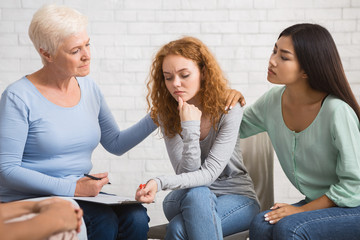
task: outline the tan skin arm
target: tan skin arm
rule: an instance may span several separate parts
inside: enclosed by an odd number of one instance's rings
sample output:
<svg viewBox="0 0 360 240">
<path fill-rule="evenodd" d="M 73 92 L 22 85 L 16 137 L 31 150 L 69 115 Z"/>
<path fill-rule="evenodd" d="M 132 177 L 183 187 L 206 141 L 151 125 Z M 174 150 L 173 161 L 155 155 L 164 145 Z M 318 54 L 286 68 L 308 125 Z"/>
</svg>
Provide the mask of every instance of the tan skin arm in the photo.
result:
<svg viewBox="0 0 360 240">
<path fill-rule="evenodd" d="M 25 239 L 32 240 L 43 239 L 59 232 L 73 230 L 80 231 L 81 219 L 83 214 L 81 209 L 75 209 L 71 202 L 61 199 L 52 198 L 38 202 L 26 201 L 0 204 L 0 234 L 2 240 L 8 240 Z M 20 221 L 19 222 L 5 223 L 5 220 L 25 214 L 29 214 L 30 213 L 38 213 L 38 215 L 28 220 Z"/>
<path fill-rule="evenodd" d="M 35 205 L 35 202 L 29 201 L 18 201 L 16 202 L 4 203 L 0 205 L 0 216 L 3 222 L 4 221 L 13 218 L 18 217 L 25 214 L 31 213 Z"/>
<path fill-rule="evenodd" d="M 290 215 L 302 212 L 310 211 L 327 208 L 334 207 L 337 205 L 332 201 L 325 195 L 323 195 L 323 196 L 302 206 L 298 207 L 287 204 L 281 203 L 275 203 L 273 207 L 270 208 L 274 210 L 264 215 L 265 221 L 267 221 L 271 224 L 275 224 L 280 220 L 285 217 Z"/>
</svg>

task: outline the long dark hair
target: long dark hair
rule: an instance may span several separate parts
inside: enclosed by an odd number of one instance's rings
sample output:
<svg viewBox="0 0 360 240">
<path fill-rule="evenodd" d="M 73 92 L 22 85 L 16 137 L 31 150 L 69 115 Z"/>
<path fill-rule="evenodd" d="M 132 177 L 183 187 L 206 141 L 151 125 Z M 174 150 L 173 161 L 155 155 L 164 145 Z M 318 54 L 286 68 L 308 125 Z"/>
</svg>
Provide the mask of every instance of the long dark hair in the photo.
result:
<svg viewBox="0 0 360 240">
<path fill-rule="evenodd" d="M 310 86 L 314 89 L 334 95 L 345 102 L 353 108 L 359 120 L 360 120 L 360 108 L 347 80 L 337 48 L 333 39 L 328 30 L 321 26 L 316 24 L 303 23 L 301 24 L 296 24 L 287 28 L 280 33 L 279 38 L 282 36 L 290 36 L 300 65 L 307 75 Z"/>
</svg>

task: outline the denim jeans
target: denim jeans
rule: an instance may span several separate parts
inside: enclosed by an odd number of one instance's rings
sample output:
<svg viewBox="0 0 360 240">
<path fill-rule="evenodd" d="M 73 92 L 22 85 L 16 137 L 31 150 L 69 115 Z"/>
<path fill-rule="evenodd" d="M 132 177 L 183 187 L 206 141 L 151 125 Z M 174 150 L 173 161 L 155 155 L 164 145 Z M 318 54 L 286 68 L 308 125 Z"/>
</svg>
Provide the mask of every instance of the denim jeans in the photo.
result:
<svg viewBox="0 0 360 240">
<path fill-rule="evenodd" d="M 259 211 L 259 206 L 256 200 L 240 195 L 229 194 L 229 195 L 216 196 L 208 187 L 198 187 L 187 189 L 175 190 L 168 194 L 164 200 L 163 207 L 165 215 L 169 221 L 165 239 L 191 239 L 202 240 L 221 239 L 225 236 L 248 229 L 252 219 Z"/>
<path fill-rule="evenodd" d="M 145 208 L 140 204 L 108 205 L 82 201 L 77 201 L 80 207 L 83 209 L 84 215 L 83 217 L 86 225 L 88 237 L 89 240 L 114 240 L 118 239 L 137 240 L 143 240 L 147 239 L 147 233 L 149 229 L 148 225 L 149 219 Z"/>
<path fill-rule="evenodd" d="M 268 240 L 272 239 L 279 240 L 319 240 L 360 240 L 360 207 L 349 208 L 337 207 L 323 209 L 299 213 L 287 216 L 275 224 L 270 224 L 264 220 L 264 216 L 268 211 L 263 212 L 257 215 L 252 222 L 250 228 L 250 240 Z M 305 200 L 293 205 L 296 206 L 300 206 L 305 204 Z"/>
</svg>

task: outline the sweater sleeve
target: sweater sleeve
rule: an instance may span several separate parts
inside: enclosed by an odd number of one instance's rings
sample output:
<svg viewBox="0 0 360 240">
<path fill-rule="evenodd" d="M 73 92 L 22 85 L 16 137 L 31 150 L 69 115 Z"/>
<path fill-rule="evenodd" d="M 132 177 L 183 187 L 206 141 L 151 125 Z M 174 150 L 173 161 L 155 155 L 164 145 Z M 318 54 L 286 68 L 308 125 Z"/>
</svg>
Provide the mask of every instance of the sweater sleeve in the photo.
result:
<svg viewBox="0 0 360 240">
<path fill-rule="evenodd" d="M 326 194 L 334 203 L 341 207 L 355 207 L 360 206 L 360 131 L 359 121 L 354 111 L 348 106 L 340 105 L 336 110 L 333 120 L 332 135 L 334 144 L 338 150 L 336 169 L 336 173 L 339 180 L 336 184 L 331 185 L 329 190 Z"/>
<path fill-rule="evenodd" d="M 118 155 L 122 155 L 142 141 L 157 128 L 157 127 L 151 118 L 149 113 L 138 122 L 132 126 L 124 130 L 120 130 L 105 100 L 102 96 L 101 102 L 101 106 L 99 114 L 99 122 L 101 130 L 101 139 L 100 141 L 104 148 L 111 153 Z"/>
<path fill-rule="evenodd" d="M 26 141 L 28 136 L 29 125 L 28 118 L 28 108 L 21 99 L 11 92 L 5 91 L 0 101 L 0 181 L 2 185 L 20 192 L 32 194 L 43 195 L 73 196 L 76 185 L 76 181 L 53 177 L 40 172 L 32 170 L 22 167 L 22 158 Z"/>
<path fill-rule="evenodd" d="M 181 123 L 182 129 L 182 137 L 178 134 L 171 138 L 164 136 L 165 143 L 168 154 L 176 174 L 195 171 L 199 169 L 201 165 L 201 151 L 199 142 L 200 136 L 200 121 L 186 121 Z"/>
<path fill-rule="evenodd" d="M 217 135 L 208 155 L 199 169 L 174 175 L 157 177 L 156 180 L 158 184 L 158 190 L 179 189 L 187 188 L 205 185 L 210 185 L 217 179 L 228 163 L 234 150 L 238 135 L 238 131 L 242 117 L 243 112 L 241 107 L 238 105 L 231 110 L 228 114 L 224 115 L 221 123 L 217 131 Z M 185 158 L 186 160 L 187 157 L 196 159 L 196 163 L 194 165 L 194 169 L 201 159 L 198 160 L 201 152 L 199 144 L 199 137 L 188 138 L 184 136 L 185 141 L 191 139 L 191 143 L 184 143 L 183 146 L 187 144 L 194 147 L 187 146 L 186 148 L 180 148 L 176 151 L 169 151 L 173 153 L 169 156 L 173 165 L 177 164 L 178 159 Z M 190 123 L 187 127 L 193 129 L 190 131 L 183 131 L 183 133 L 191 133 L 198 132 L 198 136 L 200 136 L 200 130 L 199 125 L 193 125 Z M 168 150 L 173 146 L 169 143 L 167 146 Z"/>
</svg>

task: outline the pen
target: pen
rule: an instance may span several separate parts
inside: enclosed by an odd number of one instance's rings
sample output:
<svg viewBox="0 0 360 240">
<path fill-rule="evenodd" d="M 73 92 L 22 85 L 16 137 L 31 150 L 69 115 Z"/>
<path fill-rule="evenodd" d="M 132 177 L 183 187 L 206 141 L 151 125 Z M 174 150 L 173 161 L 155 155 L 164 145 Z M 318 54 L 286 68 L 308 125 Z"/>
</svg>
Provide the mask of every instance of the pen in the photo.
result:
<svg viewBox="0 0 360 240">
<path fill-rule="evenodd" d="M 88 174 L 84 174 L 84 176 L 90 178 L 94 180 L 100 180 L 102 179 Z M 109 181 L 107 184 L 111 184 Z"/>
</svg>

